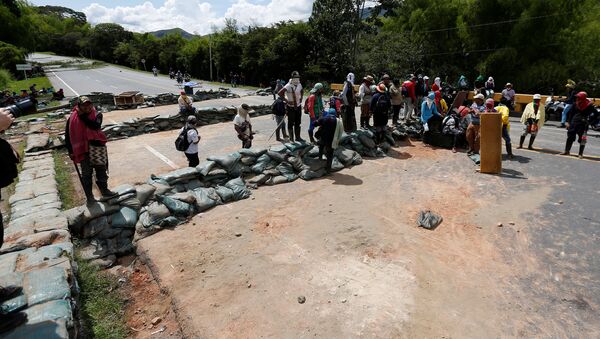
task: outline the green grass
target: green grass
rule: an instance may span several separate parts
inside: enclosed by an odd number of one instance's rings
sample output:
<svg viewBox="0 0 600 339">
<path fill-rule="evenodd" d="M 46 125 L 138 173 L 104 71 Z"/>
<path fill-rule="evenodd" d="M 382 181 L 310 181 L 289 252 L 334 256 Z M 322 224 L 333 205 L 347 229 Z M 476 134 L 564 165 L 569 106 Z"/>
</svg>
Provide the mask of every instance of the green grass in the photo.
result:
<svg viewBox="0 0 600 339">
<path fill-rule="evenodd" d="M 125 322 L 124 311 L 125 305 L 124 298 L 121 294 L 116 278 L 100 271 L 100 270 L 86 261 L 76 256 L 75 259 L 78 265 L 77 278 L 80 288 L 80 304 L 83 323 L 83 330 L 82 337 L 119 339 L 128 337 L 128 330 Z"/>
<path fill-rule="evenodd" d="M 30 78 L 26 80 L 13 81 L 9 83 L 7 88 L 11 91 L 15 91 L 18 95 L 23 88 L 29 92 L 29 87 L 34 84 L 36 84 L 36 89 L 40 90 L 44 87 L 46 88 L 53 87 L 47 77 L 37 77 L 35 78 Z"/>
<path fill-rule="evenodd" d="M 75 190 L 74 183 L 72 179 L 73 165 L 65 150 L 53 152 L 55 170 L 56 174 L 55 179 L 56 179 L 60 198 L 63 206 L 63 210 L 67 210 L 82 205 L 83 201 L 78 198 L 77 191 Z"/>
</svg>

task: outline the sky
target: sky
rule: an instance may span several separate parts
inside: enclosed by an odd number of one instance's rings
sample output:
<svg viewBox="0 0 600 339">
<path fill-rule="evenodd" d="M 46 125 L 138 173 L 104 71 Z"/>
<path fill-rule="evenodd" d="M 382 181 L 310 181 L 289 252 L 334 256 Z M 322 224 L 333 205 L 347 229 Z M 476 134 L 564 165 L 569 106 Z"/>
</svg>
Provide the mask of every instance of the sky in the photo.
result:
<svg viewBox="0 0 600 339">
<path fill-rule="evenodd" d="M 116 1 L 100 0 L 60 0 L 56 1 L 36 0 L 28 0 L 35 5 L 54 5 L 68 7 L 85 13 L 89 22 L 93 24 L 110 22 L 119 24 L 129 30 L 136 32 L 146 32 L 179 27 L 189 32 L 204 35 L 212 32 L 214 28 L 222 28 L 225 18 L 235 18 L 240 26 L 245 26 L 253 24 L 263 26 L 284 20 L 291 20 L 296 21 L 308 19 L 311 13 L 313 0 L 120 0 Z"/>
</svg>

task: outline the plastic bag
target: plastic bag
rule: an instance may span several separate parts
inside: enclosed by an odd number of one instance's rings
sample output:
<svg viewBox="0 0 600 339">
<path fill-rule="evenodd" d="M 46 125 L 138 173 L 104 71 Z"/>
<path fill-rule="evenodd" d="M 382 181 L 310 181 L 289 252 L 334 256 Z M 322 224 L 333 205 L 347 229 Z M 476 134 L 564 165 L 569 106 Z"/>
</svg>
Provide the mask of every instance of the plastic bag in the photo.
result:
<svg viewBox="0 0 600 339">
<path fill-rule="evenodd" d="M 443 220 L 444 219 L 440 216 L 430 211 L 421 211 L 417 220 L 418 225 L 424 228 L 431 230 L 435 229 Z"/>
<path fill-rule="evenodd" d="M 424 123 L 426 124 L 423 124 L 423 128 L 424 132 L 428 132 L 429 130 L 429 128 L 428 123 Z"/>
</svg>

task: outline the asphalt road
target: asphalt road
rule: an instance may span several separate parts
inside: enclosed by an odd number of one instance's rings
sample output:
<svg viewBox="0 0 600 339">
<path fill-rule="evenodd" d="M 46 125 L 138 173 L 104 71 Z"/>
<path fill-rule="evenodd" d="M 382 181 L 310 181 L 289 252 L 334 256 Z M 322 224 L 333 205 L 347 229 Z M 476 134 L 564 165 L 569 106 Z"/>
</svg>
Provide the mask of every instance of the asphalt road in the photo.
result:
<svg viewBox="0 0 600 339">
<path fill-rule="evenodd" d="M 52 84 L 56 88 L 63 88 L 66 96 L 75 96 L 87 94 L 93 92 L 106 92 L 118 94 L 127 91 L 139 91 L 147 95 L 154 95 L 164 93 L 177 93 L 181 90 L 175 80 L 169 79 L 168 75 L 161 75 L 154 77 L 151 73 L 138 71 L 109 65 L 108 66 L 92 69 L 79 69 L 75 68 L 59 69 L 54 69 L 47 71 L 47 75 Z M 61 61 L 76 60 L 73 58 L 41 54 L 31 54 L 28 60 L 43 63 Z M 232 92 L 241 95 L 247 95 L 253 91 L 236 88 L 231 88 Z M 218 89 L 219 86 L 201 83 L 201 87 L 193 89 Z M 191 81 L 201 82 L 198 78 Z M 226 85 L 223 87 L 230 87 Z"/>
</svg>

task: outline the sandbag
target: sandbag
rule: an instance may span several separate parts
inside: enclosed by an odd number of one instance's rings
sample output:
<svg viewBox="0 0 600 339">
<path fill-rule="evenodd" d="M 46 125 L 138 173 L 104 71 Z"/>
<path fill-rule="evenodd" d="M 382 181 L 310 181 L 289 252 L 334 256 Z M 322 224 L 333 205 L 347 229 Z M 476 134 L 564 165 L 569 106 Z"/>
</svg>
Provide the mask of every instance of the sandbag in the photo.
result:
<svg viewBox="0 0 600 339">
<path fill-rule="evenodd" d="M 256 164 L 257 159 L 256 157 L 242 156 L 240 162 L 242 164 L 247 166 L 251 166 L 255 164 Z"/>
<path fill-rule="evenodd" d="M 331 171 L 336 172 L 341 170 L 345 167 L 343 163 L 339 161 L 340 160 L 336 157 L 334 157 L 332 162 L 332 166 Z"/>
<path fill-rule="evenodd" d="M 186 182 L 195 178 L 198 176 L 198 172 L 196 168 L 184 167 L 186 168 L 181 168 L 159 176 L 160 179 L 164 179 L 169 185 L 173 185 L 177 183 Z"/>
<path fill-rule="evenodd" d="M 153 202 L 142 209 L 148 212 L 148 223 L 144 225 L 146 227 L 157 224 L 163 219 L 171 215 L 170 210 L 163 204 L 159 202 Z"/>
<path fill-rule="evenodd" d="M 216 162 L 212 161 L 206 161 L 197 166 L 196 169 L 201 176 L 207 176 L 210 171 L 216 166 Z"/>
<path fill-rule="evenodd" d="M 234 199 L 236 201 L 248 198 L 250 197 L 252 193 L 251 192 L 246 186 L 244 182 L 241 178 L 237 178 L 229 181 L 225 184 L 225 186 L 233 191 Z"/>
<path fill-rule="evenodd" d="M 184 191 L 184 192 L 173 194 L 168 197 L 190 204 L 194 204 L 196 200 L 196 198 L 193 192 L 188 191 Z"/>
<path fill-rule="evenodd" d="M 318 171 L 322 169 L 326 166 L 326 162 L 317 158 L 305 157 L 304 160 L 305 165 L 307 166 L 310 171 Z"/>
<path fill-rule="evenodd" d="M 241 157 L 240 153 L 235 152 L 237 153 L 232 153 L 227 155 L 221 156 L 212 156 L 208 158 L 207 159 L 207 160 L 216 162 L 221 168 L 226 170 L 227 172 L 231 172 L 239 162 Z"/>
<path fill-rule="evenodd" d="M 267 150 L 267 155 L 274 161 L 278 163 L 280 163 L 284 161 L 286 161 L 286 154 L 284 153 L 280 153 L 270 150 L 268 152 Z"/>
<path fill-rule="evenodd" d="M 391 145 L 395 145 L 396 143 L 396 141 L 390 131 L 386 131 L 385 134 L 385 138 L 387 142 Z"/>
<path fill-rule="evenodd" d="M 322 168 L 316 171 L 308 170 L 306 170 L 300 172 L 299 177 L 302 179 L 307 181 L 310 180 L 322 177 L 326 174 L 326 172 L 324 168 Z"/>
<path fill-rule="evenodd" d="M 196 179 L 195 179 L 188 182 L 184 185 L 186 191 L 190 191 L 200 187 L 204 187 L 204 185 L 200 180 Z"/>
<path fill-rule="evenodd" d="M 196 208 L 199 212 L 203 212 L 221 203 L 219 195 L 216 192 L 214 188 L 199 188 L 192 191 L 196 197 Z"/>
<path fill-rule="evenodd" d="M 257 160 L 256 164 L 251 168 L 253 173 L 257 174 L 261 174 L 266 168 L 269 163 L 271 162 L 271 158 L 266 154 L 262 154 Z"/>
<path fill-rule="evenodd" d="M 267 152 L 268 154 L 268 151 L 279 153 L 287 153 L 288 151 L 288 147 L 285 145 L 273 145 L 275 146 L 271 146 Z"/>
<path fill-rule="evenodd" d="M 300 172 L 300 171 L 304 170 L 306 166 L 305 166 L 300 157 L 296 157 L 293 156 L 289 157 L 288 156 L 287 162 L 293 167 L 294 171 Z"/>
<path fill-rule="evenodd" d="M 217 186 L 215 189 L 217 193 L 223 202 L 226 203 L 231 201 L 234 199 L 234 195 L 233 190 L 227 187 L 221 186 Z"/>
<path fill-rule="evenodd" d="M 365 134 L 362 133 L 358 135 L 358 137 L 359 141 L 366 147 L 370 149 L 372 149 L 376 147 L 376 145 L 373 139 L 369 137 Z"/>
<path fill-rule="evenodd" d="M 355 151 L 348 149 L 344 147 L 338 147 L 334 152 L 334 156 L 342 163 L 346 166 L 352 164 L 352 161 L 356 153 Z"/>
<path fill-rule="evenodd" d="M 284 176 L 280 175 L 281 176 L 275 176 L 266 181 L 265 184 L 270 186 L 275 185 L 281 184 L 289 182 L 288 180 L 289 179 Z"/>
<path fill-rule="evenodd" d="M 391 150 L 391 145 L 389 143 L 385 142 L 381 143 L 379 147 L 380 147 L 381 150 L 385 153 L 389 152 L 390 148 Z"/>
<path fill-rule="evenodd" d="M 243 156 L 252 157 L 257 158 L 263 155 L 267 152 L 267 149 L 261 148 L 257 149 L 251 148 L 249 149 L 240 149 L 238 152 Z"/>
<path fill-rule="evenodd" d="M 192 205 L 172 198 L 168 196 L 162 195 L 158 195 L 157 200 L 162 203 L 168 208 L 170 212 L 177 216 L 181 216 L 186 217 L 192 215 L 194 212 Z"/>
<path fill-rule="evenodd" d="M 151 180 L 147 183 L 153 186 L 155 188 L 154 195 L 162 195 L 166 194 L 172 190 L 172 187 L 165 182 L 167 181 L 162 180 L 158 181 L 154 180 Z"/>
<path fill-rule="evenodd" d="M 287 143 L 283 145 L 288 149 L 290 153 L 291 152 L 295 152 L 303 149 L 309 146 L 309 144 L 305 143 L 297 142 L 293 142 L 295 143 Z"/>
<path fill-rule="evenodd" d="M 131 208 L 127 207 L 122 207 L 118 212 L 109 216 L 109 221 L 112 228 L 131 228 L 135 227 L 136 223 L 137 223 L 138 215 L 137 211 Z"/>
<path fill-rule="evenodd" d="M 292 165 L 287 162 L 283 162 L 276 167 L 276 168 L 279 172 L 282 175 L 287 178 L 289 182 L 293 181 L 297 179 L 297 176 Z"/>
<path fill-rule="evenodd" d="M 171 216 L 162 220 L 159 224 L 159 226 L 165 228 L 174 227 L 183 222 L 173 216 Z"/>
<path fill-rule="evenodd" d="M 149 184 L 143 184 L 135 187 L 136 191 L 136 195 L 141 205 L 145 205 L 152 195 L 153 195 L 157 188 L 156 187 Z"/>
<path fill-rule="evenodd" d="M 265 183 L 271 176 L 263 174 L 259 174 L 252 178 L 247 181 L 247 182 L 251 184 L 260 185 L 258 186 L 265 184 Z"/>
</svg>

